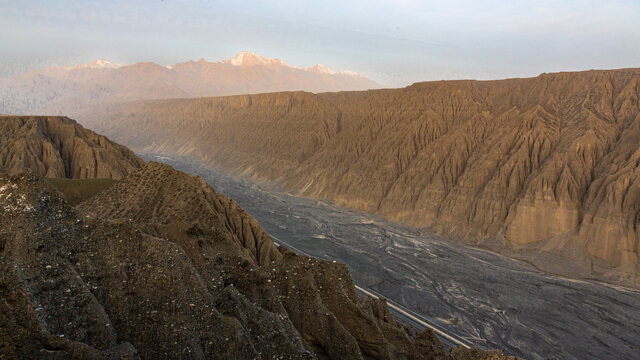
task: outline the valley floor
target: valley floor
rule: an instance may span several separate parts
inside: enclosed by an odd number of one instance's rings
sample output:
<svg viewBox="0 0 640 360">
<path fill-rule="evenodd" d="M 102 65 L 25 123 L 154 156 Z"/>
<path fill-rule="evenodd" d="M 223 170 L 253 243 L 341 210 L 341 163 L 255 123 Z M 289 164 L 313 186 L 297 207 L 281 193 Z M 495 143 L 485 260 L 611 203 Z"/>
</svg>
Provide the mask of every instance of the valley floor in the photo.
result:
<svg viewBox="0 0 640 360">
<path fill-rule="evenodd" d="M 203 177 L 215 190 L 232 198 L 256 218 L 262 227 L 272 235 L 310 255 L 347 263 L 356 284 L 374 291 L 420 314 L 453 334 L 483 348 L 498 348 L 508 354 L 534 359 L 558 358 L 565 359 L 634 359 L 640 351 L 640 291 L 595 282 L 567 279 L 539 272 L 532 265 L 487 251 L 447 241 L 424 230 L 418 230 L 383 220 L 367 214 L 285 194 L 271 189 L 268 185 L 257 184 L 235 178 L 190 159 L 148 154 L 143 158 L 167 163 L 179 170 Z"/>
</svg>

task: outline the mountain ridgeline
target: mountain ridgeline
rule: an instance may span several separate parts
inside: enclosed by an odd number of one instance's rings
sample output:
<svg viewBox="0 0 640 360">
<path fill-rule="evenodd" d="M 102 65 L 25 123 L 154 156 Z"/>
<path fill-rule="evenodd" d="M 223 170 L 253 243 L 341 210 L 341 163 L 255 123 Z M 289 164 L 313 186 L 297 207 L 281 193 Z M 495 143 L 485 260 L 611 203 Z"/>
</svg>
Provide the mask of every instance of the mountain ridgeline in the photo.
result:
<svg viewBox="0 0 640 360">
<path fill-rule="evenodd" d="M 75 112 L 98 105 L 120 101 L 229 95 L 294 90 L 315 91 L 363 90 L 382 87 L 375 82 L 350 71 L 335 72 L 320 64 L 309 68 L 294 67 L 278 59 L 267 58 L 250 52 L 241 52 L 232 59 L 215 62 L 209 62 L 203 59 L 164 66 L 149 62 L 130 65 L 119 65 L 103 60 L 76 66 L 64 66 L 39 69 L 0 80 L 0 113 L 13 114 L 40 114 L 72 116 Z"/>
<path fill-rule="evenodd" d="M 542 254 L 548 261 L 537 262 L 544 270 L 567 272 L 564 263 L 579 264 L 578 276 L 602 278 L 638 287 L 639 262 L 640 180 L 640 69 L 544 74 L 534 78 L 491 81 L 446 81 L 417 83 L 407 88 L 318 94 L 294 92 L 227 97 L 137 102 L 91 110 L 77 116 L 85 124 L 139 151 L 195 155 L 213 165 L 260 180 L 281 181 L 285 189 L 302 196 L 330 200 L 338 204 L 374 213 L 392 220 L 431 229 L 459 240 L 523 254 Z"/>
</svg>

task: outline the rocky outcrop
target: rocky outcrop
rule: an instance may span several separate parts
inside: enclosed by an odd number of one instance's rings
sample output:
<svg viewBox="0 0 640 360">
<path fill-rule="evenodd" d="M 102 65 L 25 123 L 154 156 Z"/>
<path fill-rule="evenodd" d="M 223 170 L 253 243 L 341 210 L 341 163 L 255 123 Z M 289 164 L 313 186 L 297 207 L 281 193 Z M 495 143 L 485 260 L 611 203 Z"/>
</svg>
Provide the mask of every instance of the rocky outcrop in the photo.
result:
<svg viewBox="0 0 640 360">
<path fill-rule="evenodd" d="M 263 265 L 282 258 L 268 234 L 259 225 L 255 219 L 230 198 L 216 192 L 201 177 L 193 177 L 175 170 L 167 165 L 154 162 L 150 162 L 96 196 L 78 205 L 81 211 L 107 219 L 129 219 L 137 223 L 167 225 L 178 221 L 183 222 L 196 229 L 209 231 L 224 229 L 224 235 L 228 235 L 247 251 L 244 255 L 254 263 Z"/>
<path fill-rule="evenodd" d="M 224 206 L 209 213 L 230 211 L 228 203 L 200 182 L 165 166 L 153 163 L 130 175 L 101 195 L 106 219 L 81 213 L 67 205 L 61 195 L 44 180 L 33 175 L 0 175 L 0 347 L 0 359 L 36 358 L 47 359 L 202 359 L 206 358 L 265 359 L 507 359 L 500 354 L 462 348 L 448 353 L 431 331 L 418 333 L 395 322 L 383 301 L 370 298 L 359 299 L 345 265 L 295 255 L 283 249 L 280 255 L 260 267 L 234 237 L 235 233 L 227 221 L 209 220 L 191 211 L 169 223 L 163 220 L 174 214 L 169 199 L 185 210 L 187 205 Z M 118 197 L 133 200 L 132 194 L 141 194 L 142 200 L 126 210 L 131 219 L 107 219 L 117 217 Z M 158 186 L 170 194 L 158 198 L 158 206 L 148 202 L 148 194 L 157 194 L 154 189 L 141 189 Z M 184 180 L 187 192 L 169 190 L 174 180 Z M 180 198 L 179 194 L 206 198 L 202 200 Z M 151 206 L 137 208 L 141 216 L 131 210 L 140 205 Z M 119 185 L 121 193 L 110 192 Z M 170 179 L 166 183 L 159 176 Z"/>
<path fill-rule="evenodd" d="M 261 180 L 280 180 L 286 189 L 303 196 L 329 200 L 415 226 L 425 226 L 459 240 L 519 252 L 532 250 L 565 254 L 567 261 L 580 263 L 584 270 L 579 276 L 598 276 L 638 287 L 640 241 L 637 229 L 640 224 L 639 159 L 640 123 L 640 69 L 622 70 L 545 74 L 535 78 L 494 81 L 449 81 L 418 83 L 403 89 L 317 94 L 285 93 L 202 99 L 188 99 L 134 103 L 84 114 L 80 119 L 137 150 L 196 155 L 211 164 Z"/>
<path fill-rule="evenodd" d="M 0 172 L 9 173 L 18 173 L 29 169 L 35 174 L 43 177 L 80 179 L 97 178 L 119 179 L 131 171 L 141 166 L 144 162 L 130 150 L 84 128 L 72 120 L 62 117 L 8 116 L 0 116 Z"/>
</svg>

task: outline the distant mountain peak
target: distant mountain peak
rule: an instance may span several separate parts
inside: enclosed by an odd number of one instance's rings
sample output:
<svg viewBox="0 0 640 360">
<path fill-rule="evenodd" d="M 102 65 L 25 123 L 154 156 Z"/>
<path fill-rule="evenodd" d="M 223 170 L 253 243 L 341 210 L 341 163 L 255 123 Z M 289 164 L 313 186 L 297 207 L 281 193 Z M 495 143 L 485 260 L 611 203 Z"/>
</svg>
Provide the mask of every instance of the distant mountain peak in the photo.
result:
<svg viewBox="0 0 640 360">
<path fill-rule="evenodd" d="M 318 64 L 306 70 L 321 74 L 334 74 L 336 73 L 324 65 L 320 64 Z"/>
<path fill-rule="evenodd" d="M 0 113 L 6 114 L 39 113 L 68 114 L 106 102 L 185 97 L 219 96 L 286 91 L 305 91 L 314 93 L 371 89 L 382 87 L 374 81 L 347 71 L 334 71 L 321 64 L 309 68 L 292 66 L 279 59 L 266 57 L 244 50 L 231 59 L 216 61 L 199 58 L 171 65 L 146 62 L 124 65 L 102 59 L 79 65 L 51 67 L 31 71 L 0 80 Z"/>
<path fill-rule="evenodd" d="M 264 57 L 255 53 L 247 51 L 243 51 L 238 53 L 235 57 L 227 61 L 233 65 L 239 66 L 274 65 L 287 66 L 292 67 L 281 60 L 276 58 L 270 58 Z"/>
<path fill-rule="evenodd" d="M 305 69 L 305 70 L 319 74 L 323 74 L 334 75 L 338 74 L 351 76 L 356 77 L 361 77 L 361 75 L 355 72 L 347 70 L 345 70 L 337 72 L 330 69 L 324 65 L 322 64 L 318 64 L 312 67 L 308 68 Z"/>
<path fill-rule="evenodd" d="M 112 69 L 119 68 L 125 66 L 125 64 L 120 64 L 114 63 L 108 60 L 103 59 L 99 59 L 88 63 L 74 66 L 63 66 L 59 67 L 67 70 L 80 69 Z"/>
<path fill-rule="evenodd" d="M 99 59 L 94 61 L 80 66 L 90 68 L 118 68 L 124 66 L 124 64 L 117 64 L 107 60 L 103 59 Z"/>
<path fill-rule="evenodd" d="M 235 66 L 245 67 L 258 66 L 280 66 L 313 72 L 319 74 L 335 75 L 338 74 L 357 77 L 361 77 L 361 75 L 352 71 L 346 70 L 337 72 L 332 70 L 323 64 L 318 64 L 309 68 L 302 68 L 290 65 L 277 58 L 268 58 L 249 51 L 241 51 L 233 59 L 221 61 L 224 63 L 229 63 Z"/>
<path fill-rule="evenodd" d="M 355 72 L 348 70 L 344 70 L 337 73 L 339 74 L 348 75 L 357 77 L 361 77 L 363 76 Z"/>
</svg>

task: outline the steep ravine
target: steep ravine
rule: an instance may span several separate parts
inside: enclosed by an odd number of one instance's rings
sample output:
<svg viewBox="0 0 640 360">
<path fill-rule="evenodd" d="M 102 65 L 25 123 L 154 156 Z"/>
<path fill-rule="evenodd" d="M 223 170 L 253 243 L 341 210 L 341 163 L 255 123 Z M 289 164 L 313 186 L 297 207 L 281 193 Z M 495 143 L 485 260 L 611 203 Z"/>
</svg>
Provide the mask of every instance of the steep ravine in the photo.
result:
<svg viewBox="0 0 640 360">
<path fill-rule="evenodd" d="M 447 81 L 420 83 L 401 89 L 315 94 L 297 92 L 214 98 L 188 99 L 131 103 L 75 114 L 84 123 L 139 151 L 193 154 L 214 165 L 261 180 L 280 181 L 285 188 L 301 196 L 324 199 L 418 227 L 424 226 L 453 238 L 518 254 L 561 254 L 569 267 L 580 266 L 584 270 L 570 275 L 601 278 L 638 287 L 638 222 L 640 218 L 639 158 L 640 124 L 640 69 L 622 70 L 545 74 L 535 78 L 492 81 Z M 563 264 L 538 262 L 540 267 L 563 273 Z"/>
</svg>

